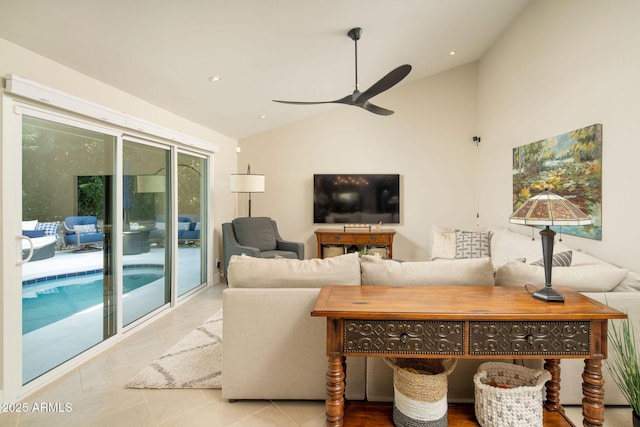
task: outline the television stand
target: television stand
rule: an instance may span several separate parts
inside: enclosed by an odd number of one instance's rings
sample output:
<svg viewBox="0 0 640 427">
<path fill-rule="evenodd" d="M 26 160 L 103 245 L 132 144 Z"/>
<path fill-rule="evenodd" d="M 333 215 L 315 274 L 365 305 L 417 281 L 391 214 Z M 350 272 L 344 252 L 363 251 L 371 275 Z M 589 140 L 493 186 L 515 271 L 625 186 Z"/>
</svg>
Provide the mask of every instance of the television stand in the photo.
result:
<svg viewBox="0 0 640 427">
<path fill-rule="evenodd" d="M 384 249 L 384 258 L 392 259 L 393 251 L 393 239 L 396 232 L 390 229 L 371 230 L 370 228 L 352 228 L 346 227 L 342 229 L 317 229 L 315 232 L 317 240 L 317 256 L 320 258 L 325 258 L 325 249 L 332 247 L 338 247 L 342 248 L 342 254 L 346 253 L 348 248 L 354 245 L 358 247 L 360 250 L 364 249 L 368 250 L 374 247 Z"/>
</svg>

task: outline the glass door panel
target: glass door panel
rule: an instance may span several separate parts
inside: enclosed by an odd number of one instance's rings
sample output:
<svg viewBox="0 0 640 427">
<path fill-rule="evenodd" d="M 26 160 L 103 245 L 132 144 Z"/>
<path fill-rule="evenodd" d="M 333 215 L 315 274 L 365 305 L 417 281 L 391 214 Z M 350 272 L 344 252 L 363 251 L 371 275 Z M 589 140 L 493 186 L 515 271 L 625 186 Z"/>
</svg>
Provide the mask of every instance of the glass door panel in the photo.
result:
<svg viewBox="0 0 640 427">
<path fill-rule="evenodd" d="M 206 282 L 206 213 L 206 159 L 185 153 L 179 152 L 178 157 L 177 177 L 178 195 L 178 249 L 177 253 L 178 271 L 178 296 L 182 296 Z"/>
<path fill-rule="evenodd" d="M 116 136 L 106 134 L 44 119 L 22 115 L 22 234 L 31 240 L 23 239 L 23 258 L 25 262 L 33 247 L 30 260 L 22 265 L 22 384 L 27 383 L 108 338 L 116 333 L 116 298 L 112 257 L 113 184 Z"/>
<path fill-rule="evenodd" d="M 170 149 L 125 140 L 123 146 L 123 234 L 121 239 L 123 258 L 123 325 L 127 325 L 170 302 L 170 235 L 171 225 L 169 211 L 170 190 L 169 179 Z"/>
</svg>

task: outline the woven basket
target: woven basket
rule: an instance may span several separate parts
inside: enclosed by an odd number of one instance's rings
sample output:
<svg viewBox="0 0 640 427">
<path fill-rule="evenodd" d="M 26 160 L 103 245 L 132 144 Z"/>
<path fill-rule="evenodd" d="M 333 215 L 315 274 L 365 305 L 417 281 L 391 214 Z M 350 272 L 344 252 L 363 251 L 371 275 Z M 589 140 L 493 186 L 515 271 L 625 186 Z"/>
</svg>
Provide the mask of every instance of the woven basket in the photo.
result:
<svg viewBox="0 0 640 427">
<path fill-rule="evenodd" d="M 513 364 L 498 362 L 487 362 L 480 365 L 477 372 L 474 376 L 475 402 L 475 412 L 477 420 L 482 427 L 534 427 L 543 425 L 543 388 L 546 382 L 551 380 L 551 374 L 545 370 L 536 370 Z"/>
<path fill-rule="evenodd" d="M 346 254 L 345 253 L 344 248 L 343 246 L 324 246 L 322 249 L 324 258 L 328 258 L 337 256 Z"/>
<path fill-rule="evenodd" d="M 388 256 L 388 249 L 385 247 L 372 247 L 367 250 L 367 254 L 370 255 L 378 255 L 383 258 L 389 257 Z"/>
<path fill-rule="evenodd" d="M 435 359 L 426 359 L 384 358 L 385 362 L 393 369 L 394 397 L 393 420 L 396 427 L 446 427 L 448 423 L 447 397 L 448 385 L 448 377 L 455 368 L 457 362 L 454 358 L 449 360 Z"/>
</svg>

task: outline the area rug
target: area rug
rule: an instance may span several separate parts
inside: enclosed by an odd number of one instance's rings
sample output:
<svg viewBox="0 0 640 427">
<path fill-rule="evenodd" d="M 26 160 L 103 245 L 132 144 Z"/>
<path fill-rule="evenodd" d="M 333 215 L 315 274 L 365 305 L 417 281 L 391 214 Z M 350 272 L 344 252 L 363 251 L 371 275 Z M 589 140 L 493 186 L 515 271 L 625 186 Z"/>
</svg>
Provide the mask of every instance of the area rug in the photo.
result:
<svg viewBox="0 0 640 427">
<path fill-rule="evenodd" d="M 194 388 L 222 388 L 222 310 L 220 310 L 172 347 L 168 351 L 142 370 L 124 386 L 127 388 L 171 389 Z"/>
</svg>

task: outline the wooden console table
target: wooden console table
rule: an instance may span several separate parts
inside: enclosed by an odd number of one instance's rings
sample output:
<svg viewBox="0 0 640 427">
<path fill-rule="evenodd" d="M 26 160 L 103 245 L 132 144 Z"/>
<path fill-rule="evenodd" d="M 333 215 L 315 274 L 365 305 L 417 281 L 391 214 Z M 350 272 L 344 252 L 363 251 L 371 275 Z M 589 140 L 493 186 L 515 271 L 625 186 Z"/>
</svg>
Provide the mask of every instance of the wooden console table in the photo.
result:
<svg viewBox="0 0 640 427">
<path fill-rule="evenodd" d="M 546 384 L 545 426 L 571 426 L 560 403 L 560 358 L 580 358 L 586 361 L 582 380 L 584 426 L 602 426 L 604 418 L 604 382 L 602 374 L 602 360 L 607 357 L 607 333 L 608 319 L 626 319 L 626 314 L 593 300 L 567 288 L 559 288 L 565 296 L 565 303 L 549 303 L 535 299 L 523 287 L 439 286 L 392 287 L 382 286 L 324 286 L 310 315 L 327 318 L 327 347 L 328 361 L 326 409 L 328 426 L 342 426 L 345 415 L 345 398 L 346 356 L 389 357 L 515 359 L 543 359 L 553 378 Z M 347 409 L 347 425 L 360 425 L 362 403 Z M 369 407 L 367 417 L 381 413 Z M 368 418 L 368 425 L 388 425 L 382 420 L 375 424 Z M 450 407 L 449 417 L 456 416 Z"/>
<path fill-rule="evenodd" d="M 360 246 L 365 246 L 388 247 L 388 258 L 392 258 L 393 248 L 393 238 L 396 232 L 390 229 L 375 230 L 363 229 L 349 229 L 318 229 L 315 231 L 318 247 L 317 257 L 323 258 L 323 246 L 328 245 L 334 245 L 349 246 L 353 245 Z"/>
</svg>

